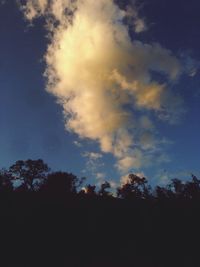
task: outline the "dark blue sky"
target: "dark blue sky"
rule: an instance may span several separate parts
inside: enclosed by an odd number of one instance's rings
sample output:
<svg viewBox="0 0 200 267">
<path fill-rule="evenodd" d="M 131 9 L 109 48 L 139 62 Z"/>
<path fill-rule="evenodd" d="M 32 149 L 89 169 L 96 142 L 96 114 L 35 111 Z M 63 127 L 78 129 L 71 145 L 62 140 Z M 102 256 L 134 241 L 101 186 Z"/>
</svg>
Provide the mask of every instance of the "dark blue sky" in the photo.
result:
<svg viewBox="0 0 200 267">
<path fill-rule="evenodd" d="M 35 27 L 28 27 L 21 13 L 13 1 L 0 6 L 0 126 L 1 130 L 0 137 L 0 161 L 1 167 L 7 167 L 18 159 L 43 158 L 53 170 L 64 170 L 71 171 L 81 176 L 93 177 L 93 171 L 105 173 L 107 178 L 118 179 L 120 175 L 115 168 L 112 155 L 106 154 L 96 162 L 89 162 L 82 154 L 88 151 L 100 152 L 97 143 L 87 140 L 81 141 L 81 147 L 75 145 L 73 141 L 79 141 L 76 135 L 65 131 L 61 106 L 56 103 L 56 99 L 45 91 L 45 81 L 43 74 L 45 67 L 43 58 L 47 45 L 46 33 L 42 25 L 42 20 L 35 22 Z M 174 176 L 192 172 L 199 176 L 200 172 L 200 71 L 198 70 L 194 77 L 184 76 L 173 86 L 182 95 L 186 112 L 177 125 L 171 125 L 159 122 L 155 122 L 158 133 L 172 142 L 165 147 L 166 153 L 170 159 L 169 162 L 139 170 L 155 181 L 158 175 L 164 175 Z M 152 0 L 144 2 L 140 10 L 141 16 L 145 18 L 149 30 L 138 35 L 139 39 L 146 42 L 158 42 L 163 46 L 171 50 L 178 56 L 183 55 L 193 57 L 197 66 L 200 59 L 200 19 L 199 15 L 200 5 L 199 0 L 182 1 Z M 96 170 L 92 170 L 92 165 L 96 164 Z"/>
</svg>

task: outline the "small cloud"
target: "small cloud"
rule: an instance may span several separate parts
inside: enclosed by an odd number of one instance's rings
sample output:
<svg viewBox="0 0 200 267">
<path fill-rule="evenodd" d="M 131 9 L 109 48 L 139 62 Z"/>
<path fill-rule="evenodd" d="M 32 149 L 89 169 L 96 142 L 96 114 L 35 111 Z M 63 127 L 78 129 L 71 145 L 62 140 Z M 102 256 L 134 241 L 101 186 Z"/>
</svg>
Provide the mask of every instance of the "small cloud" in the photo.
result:
<svg viewBox="0 0 200 267">
<path fill-rule="evenodd" d="M 155 144 L 156 142 L 151 132 L 146 132 L 148 131 L 144 132 L 145 133 L 141 134 L 139 142 L 140 143 L 142 148 L 145 150 L 149 149 L 153 149 L 155 148 Z"/>
<path fill-rule="evenodd" d="M 134 6 L 128 5 L 126 9 L 126 16 L 129 26 L 133 25 L 133 31 L 134 29 L 135 33 L 139 33 L 143 32 L 147 30 L 147 26 L 144 19 L 140 17 L 139 17 L 137 8 L 135 7 L 137 6 Z"/>
<path fill-rule="evenodd" d="M 104 165 L 104 163 L 102 161 L 103 155 L 101 153 L 91 152 L 86 152 L 82 154 L 83 157 L 87 159 L 86 164 L 86 170 L 84 171 L 88 171 L 95 177 L 97 177 L 97 175 L 102 177 L 103 174 L 100 171 L 99 173 L 99 169 L 103 167 Z"/>
<path fill-rule="evenodd" d="M 75 140 L 73 143 L 74 143 L 74 145 L 78 147 L 82 147 L 82 144 L 79 142 Z"/>
<path fill-rule="evenodd" d="M 159 179 L 159 183 L 160 185 L 165 186 L 170 183 L 171 179 L 169 175 L 166 173 L 162 173 L 164 174 L 160 175 Z"/>
<path fill-rule="evenodd" d="M 186 51 L 182 52 L 180 56 L 181 58 L 182 63 L 184 70 L 184 71 L 188 76 L 192 77 L 196 76 L 200 68 L 200 61 L 197 60 L 193 58 L 192 53 L 191 51 Z"/>
<path fill-rule="evenodd" d="M 134 149 L 134 152 L 130 155 L 124 157 L 118 160 L 116 166 L 121 173 L 126 172 L 131 170 L 132 169 L 139 169 L 141 166 L 143 162 L 143 157 L 142 152 L 138 149 Z"/>
<path fill-rule="evenodd" d="M 157 163 L 160 163 L 158 164 L 163 163 L 169 163 L 171 160 L 169 156 L 165 153 L 161 153 L 158 158 Z"/>
<path fill-rule="evenodd" d="M 156 186 L 165 186 L 169 184 L 172 178 L 170 174 L 165 170 L 160 170 L 155 174 L 154 178 L 155 176 L 154 181 Z"/>
<path fill-rule="evenodd" d="M 166 170 L 159 170 L 155 176 L 155 184 L 161 186 L 165 186 L 169 184 L 170 184 L 172 179 L 177 178 L 184 181 L 189 180 L 191 176 L 191 172 L 186 170 L 181 170 L 174 172 L 170 172 Z"/>
<path fill-rule="evenodd" d="M 97 172 L 96 175 L 96 179 L 101 180 L 105 179 L 105 175 L 106 177 L 105 173 Z"/>
<path fill-rule="evenodd" d="M 97 160 L 103 157 L 103 155 L 99 153 L 93 152 L 86 152 L 82 155 L 85 157 L 87 157 L 92 160 Z"/>
<path fill-rule="evenodd" d="M 108 181 L 110 184 L 112 189 L 116 189 L 119 185 L 119 183 L 114 180 L 108 180 Z"/>
<path fill-rule="evenodd" d="M 137 33 L 143 32 L 147 30 L 147 27 L 143 19 L 137 18 L 136 20 L 135 18 L 134 25 L 136 34 Z"/>
<path fill-rule="evenodd" d="M 189 76 L 192 77 L 193 77 L 197 74 L 198 70 L 197 68 L 192 68 L 189 73 Z"/>
</svg>

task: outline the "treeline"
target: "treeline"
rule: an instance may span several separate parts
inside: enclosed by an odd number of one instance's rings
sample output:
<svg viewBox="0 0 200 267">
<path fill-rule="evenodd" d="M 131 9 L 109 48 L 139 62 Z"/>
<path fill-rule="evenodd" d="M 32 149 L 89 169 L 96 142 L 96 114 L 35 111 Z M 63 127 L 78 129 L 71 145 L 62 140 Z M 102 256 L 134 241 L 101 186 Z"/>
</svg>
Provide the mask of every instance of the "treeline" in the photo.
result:
<svg viewBox="0 0 200 267">
<path fill-rule="evenodd" d="M 141 200 L 184 199 L 200 199 L 200 181 L 193 173 L 190 180 L 184 182 L 174 177 L 168 185 L 161 187 L 160 185 L 153 188 L 149 185 L 145 177 L 140 177 L 135 174 L 129 174 L 127 181 L 116 189 L 112 189 L 110 183 L 105 181 L 97 190 L 96 185 L 87 184 L 86 178 L 78 178 L 75 174 L 60 171 L 56 172 L 52 172 L 46 163 L 44 163 L 42 159 L 34 160 L 28 159 L 27 161 L 19 160 L 7 169 L 0 169 L 0 193 L 23 192 L 40 192 L 45 194 L 49 194 L 71 196 L 83 196 L 111 198 L 128 199 L 128 200 L 135 199 Z"/>
<path fill-rule="evenodd" d="M 145 177 L 140 177 L 131 173 L 126 183 L 118 187 L 114 193 L 109 183 L 105 182 L 98 188 L 93 185 L 87 184 L 86 178 L 78 178 L 75 174 L 64 172 L 52 172 L 48 166 L 41 159 L 35 160 L 18 161 L 9 168 L 0 170 L 0 267 L 44 267 L 48 266 L 69 267 L 181 267 L 200 267 L 199 251 L 200 229 L 200 180 L 192 174 L 191 181 L 184 182 L 174 178 L 168 186 L 151 188 Z"/>
</svg>

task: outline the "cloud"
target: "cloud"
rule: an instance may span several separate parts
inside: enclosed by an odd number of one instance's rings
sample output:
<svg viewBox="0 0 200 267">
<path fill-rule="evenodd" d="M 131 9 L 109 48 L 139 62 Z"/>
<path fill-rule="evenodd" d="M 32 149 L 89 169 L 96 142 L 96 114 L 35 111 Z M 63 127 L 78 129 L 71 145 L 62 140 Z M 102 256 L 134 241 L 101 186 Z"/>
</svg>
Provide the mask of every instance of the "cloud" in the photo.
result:
<svg viewBox="0 0 200 267">
<path fill-rule="evenodd" d="M 106 173 L 97 172 L 96 175 L 96 179 L 101 181 L 104 180 L 106 175 L 104 174 Z"/>
<path fill-rule="evenodd" d="M 84 156 L 89 158 L 91 160 L 97 160 L 102 158 L 102 154 L 93 152 L 87 152 L 83 154 L 85 155 Z"/>
<path fill-rule="evenodd" d="M 191 174 L 192 174 L 191 170 L 183 169 L 181 169 L 177 171 L 169 171 L 164 169 L 164 170 L 161 169 L 156 172 L 158 173 L 155 173 L 153 181 L 155 185 L 161 186 L 165 186 L 170 184 L 172 179 L 176 178 L 181 180 L 183 183 L 189 179 L 191 178 Z M 196 173 L 200 172 L 198 171 L 194 172 Z M 197 175 L 198 177 L 198 174 Z"/>
<path fill-rule="evenodd" d="M 137 169 L 139 169 L 141 167 L 144 160 L 142 153 L 139 149 L 134 149 L 131 155 L 125 156 L 118 160 L 117 167 L 121 172 L 126 172 L 127 170 L 131 170 L 132 168 Z"/>
<path fill-rule="evenodd" d="M 24 12 L 26 18 L 31 21 L 35 18 L 40 16 L 44 14 L 48 5 L 48 0 L 35 0 L 31 1 L 27 1 L 27 3 L 26 4 L 21 6 L 21 7 Z"/>
<path fill-rule="evenodd" d="M 147 26 L 144 19 L 140 18 L 138 14 L 138 11 L 134 5 L 134 7 L 130 5 L 128 5 L 126 9 L 126 18 L 129 26 L 133 25 L 133 31 L 134 29 L 135 33 L 140 33 L 147 30 Z"/>
<path fill-rule="evenodd" d="M 116 189 L 118 189 L 116 188 L 120 185 L 114 180 L 109 180 L 108 182 L 110 183 L 111 189 L 114 189 L 112 190 Z M 114 192 L 115 192 L 115 191 L 114 190 Z"/>
<path fill-rule="evenodd" d="M 130 182 L 129 175 L 130 174 L 126 174 L 126 175 L 121 176 L 120 180 L 120 184 L 122 187 L 125 183 L 126 184 Z M 146 177 L 144 173 L 145 172 L 137 172 L 134 174 L 141 178 Z"/>
<path fill-rule="evenodd" d="M 143 116 L 140 117 L 139 122 L 139 127 L 146 130 L 150 130 L 154 129 L 154 126 L 152 122 L 148 117 L 143 115 Z"/>
<path fill-rule="evenodd" d="M 153 149 L 155 147 L 156 143 L 156 142 L 151 132 L 146 131 L 147 132 L 143 132 L 145 133 L 141 134 L 139 141 L 139 142 L 144 150 L 151 149 Z"/>
<path fill-rule="evenodd" d="M 101 153 L 91 152 L 86 152 L 81 155 L 85 158 L 86 158 L 86 170 L 84 171 L 89 171 L 94 177 L 98 178 L 97 175 L 98 177 L 100 173 L 99 170 L 101 168 L 105 165 L 104 164 L 102 161 L 103 155 Z"/>
<path fill-rule="evenodd" d="M 79 141 L 76 140 L 73 142 L 75 146 L 80 147 L 78 148 L 82 147 L 82 145 Z"/>
<path fill-rule="evenodd" d="M 138 169 L 149 161 L 142 150 L 142 147 L 150 148 L 149 142 L 153 143 L 153 137 L 144 133 L 141 139 L 141 148 L 135 148 L 138 131 L 134 129 L 141 124 L 140 128 L 151 129 L 155 128 L 147 115 L 142 115 L 140 119 L 135 113 L 143 112 L 152 113 L 162 120 L 171 121 L 177 119 L 181 106 L 182 101 L 169 90 L 168 84 L 176 80 L 183 71 L 179 59 L 174 56 L 172 52 L 157 43 L 147 44 L 137 40 L 131 40 L 128 27 L 124 22 L 124 18 L 131 17 L 136 34 L 147 29 L 144 19 L 139 18 L 137 10 L 133 8 L 122 10 L 111 0 L 79 0 L 75 1 L 71 0 L 28 0 L 26 4 L 20 6 L 27 20 L 31 22 L 38 17 L 44 17 L 50 40 L 45 56 L 47 85 L 45 90 L 57 97 L 57 101 L 62 105 L 66 129 L 75 133 L 82 138 L 88 138 L 98 142 L 102 152 L 111 153 L 116 157 L 118 170 L 124 172 L 133 168 Z M 164 82 L 160 83 L 153 78 L 154 71 L 164 77 Z M 95 154 L 88 154 L 90 161 L 95 159 Z"/>
<path fill-rule="evenodd" d="M 0 0 L 0 5 L 2 5 L 6 4 L 6 0 Z"/>
<path fill-rule="evenodd" d="M 183 51 L 180 55 L 181 60 L 183 65 L 184 65 L 184 70 L 187 75 L 191 77 L 192 77 L 196 76 L 200 68 L 200 62 L 192 57 L 192 51 L 188 51 L 190 50 L 186 51 Z"/>
</svg>

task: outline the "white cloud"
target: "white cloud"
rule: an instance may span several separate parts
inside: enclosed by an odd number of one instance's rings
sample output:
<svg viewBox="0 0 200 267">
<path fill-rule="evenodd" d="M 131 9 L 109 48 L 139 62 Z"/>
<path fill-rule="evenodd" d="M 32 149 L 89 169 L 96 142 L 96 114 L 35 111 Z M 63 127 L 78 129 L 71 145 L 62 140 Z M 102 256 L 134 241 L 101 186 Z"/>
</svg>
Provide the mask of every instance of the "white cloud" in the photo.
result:
<svg viewBox="0 0 200 267">
<path fill-rule="evenodd" d="M 104 174 L 99 171 L 104 165 L 104 164 L 102 160 L 103 155 L 101 153 L 91 152 L 86 152 L 81 155 L 86 158 L 86 168 L 85 172 L 88 171 L 95 177 L 99 176 Z"/>
<path fill-rule="evenodd" d="M 73 142 L 75 146 L 80 147 L 82 147 L 82 144 L 76 140 Z"/>
<path fill-rule="evenodd" d="M 115 189 L 120 185 L 114 180 L 109 180 L 108 182 L 110 183 L 111 187 L 111 189 Z"/>
<path fill-rule="evenodd" d="M 50 35 L 50 41 L 45 56 L 46 63 L 47 91 L 57 97 L 58 102 L 62 105 L 66 129 L 75 133 L 82 138 L 88 138 L 98 142 L 102 152 L 110 152 L 116 157 L 118 170 L 123 172 L 134 168 L 138 169 L 149 161 L 141 150 L 142 147 L 149 148 L 153 145 L 153 137 L 143 135 L 140 144 L 141 148 L 135 148 L 135 139 L 138 139 L 135 127 L 141 124 L 141 128 L 154 129 L 153 124 L 147 116 L 142 116 L 139 124 L 135 118 L 134 110 L 148 112 L 154 112 L 160 119 L 171 121 L 176 118 L 181 105 L 181 99 L 168 90 L 167 82 L 176 80 L 182 72 L 179 60 L 168 50 L 156 43 L 150 44 L 143 43 L 137 40 L 131 40 L 127 26 L 122 21 L 127 16 L 132 17 L 136 33 L 146 30 L 145 21 L 139 17 L 136 9 L 121 10 L 112 0 L 79 0 L 75 1 L 71 0 L 29 0 L 22 7 L 26 18 L 30 21 L 42 15 L 46 20 L 46 27 Z M 166 83 L 161 84 L 152 78 L 152 70 L 165 76 Z M 102 157 L 92 152 L 87 154 L 91 168 L 95 168 L 94 161 Z"/>
<path fill-rule="evenodd" d="M 134 7 L 129 5 L 126 9 L 126 17 L 128 20 L 128 24 L 133 26 L 135 32 L 138 33 L 142 32 L 147 30 L 147 26 L 144 20 L 145 19 L 143 19 L 139 17 L 137 8 L 134 5 Z"/>
<path fill-rule="evenodd" d="M 117 165 L 118 170 L 123 173 L 124 172 L 129 171 L 133 169 L 138 169 L 143 165 L 145 165 L 145 157 L 139 149 L 133 149 L 135 150 L 131 151 L 131 154 L 127 156 L 125 156 L 118 160 Z"/>
<path fill-rule="evenodd" d="M 102 154 L 94 152 L 86 152 L 83 154 L 86 158 L 87 157 L 91 160 L 97 160 L 101 158 L 102 158 Z"/>
<path fill-rule="evenodd" d="M 126 175 L 121 176 L 120 181 L 121 186 L 122 185 L 126 184 L 130 182 L 129 175 L 130 174 L 126 174 Z"/>
<path fill-rule="evenodd" d="M 137 21 L 136 19 L 134 25 L 135 23 L 135 31 L 138 33 L 142 32 L 146 30 L 146 26 L 143 20 L 138 18 Z"/>
</svg>

